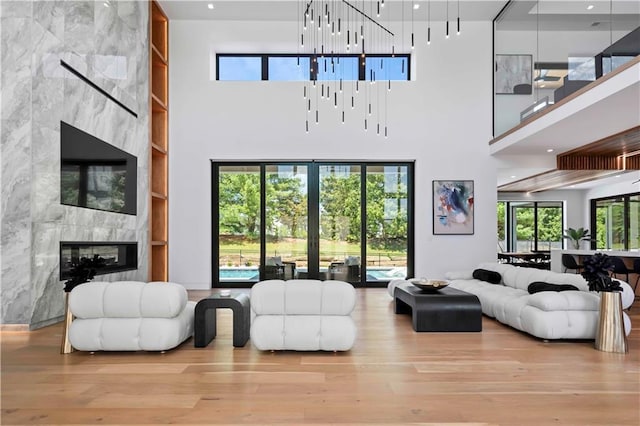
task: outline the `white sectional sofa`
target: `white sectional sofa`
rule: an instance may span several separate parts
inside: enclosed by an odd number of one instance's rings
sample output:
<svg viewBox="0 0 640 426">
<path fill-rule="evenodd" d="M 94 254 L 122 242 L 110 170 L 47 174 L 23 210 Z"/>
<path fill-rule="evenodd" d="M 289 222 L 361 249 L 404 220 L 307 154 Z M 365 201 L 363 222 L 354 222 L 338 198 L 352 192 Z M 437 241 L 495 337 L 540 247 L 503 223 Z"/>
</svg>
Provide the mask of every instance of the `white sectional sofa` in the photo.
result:
<svg viewBox="0 0 640 426">
<path fill-rule="evenodd" d="M 175 347 L 193 335 L 195 302 L 188 302 L 186 289 L 181 284 L 162 282 L 147 283 L 132 281 L 121 281 L 117 282 L 91 282 L 79 285 L 72 290 L 69 297 L 69 308 L 75 317 L 69 329 L 69 341 L 76 350 L 91 351 L 164 351 Z"/>
<path fill-rule="evenodd" d="M 252 344 L 261 350 L 334 351 L 347 351 L 353 346 L 356 336 L 356 326 L 350 315 L 355 306 L 356 293 L 352 285 L 342 281 L 330 280 L 326 281 L 299 279 L 285 281 L 279 280 L 270 280 L 259 282 L 251 288 L 251 299 L 252 320 L 250 332 Z"/>
<path fill-rule="evenodd" d="M 473 278 L 473 270 L 446 273 L 445 277 L 450 281 L 450 286 L 475 295 L 480 299 L 483 313 L 503 323 L 542 339 L 595 339 L 599 313 L 599 293 L 589 292 L 586 280 L 579 274 L 561 273 L 497 263 L 482 263 L 477 268 L 498 272 L 502 278 L 502 283 L 493 284 Z M 527 287 L 534 282 L 544 282 L 552 284 L 569 284 L 577 287 L 580 291 L 546 291 L 530 294 Z M 620 281 L 623 289 L 622 298 L 623 309 L 627 308 L 633 303 L 634 295 L 630 286 L 625 282 Z M 623 312 L 626 332 L 627 336 L 632 328 L 628 315 Z"/>
</svg>

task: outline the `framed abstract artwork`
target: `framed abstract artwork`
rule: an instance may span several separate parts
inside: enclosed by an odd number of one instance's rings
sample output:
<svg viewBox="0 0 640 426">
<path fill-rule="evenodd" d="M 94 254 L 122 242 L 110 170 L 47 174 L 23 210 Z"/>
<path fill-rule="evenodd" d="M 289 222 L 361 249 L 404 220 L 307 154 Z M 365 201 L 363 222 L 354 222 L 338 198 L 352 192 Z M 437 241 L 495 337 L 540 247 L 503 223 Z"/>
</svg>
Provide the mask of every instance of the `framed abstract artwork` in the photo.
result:
<svg viewBox="0 0 640 426">
<path fill-rule="evenodd" d="M 469 235 L 474 234 L 474 181 L 470 180 L 433 180 L 433 235 Z"/>
<path fill-rule="evenodd" d="M 495 94 L 532 94 L 532 55 L 503 55 L 497 54 L 495 65 Z"/>
</svg>

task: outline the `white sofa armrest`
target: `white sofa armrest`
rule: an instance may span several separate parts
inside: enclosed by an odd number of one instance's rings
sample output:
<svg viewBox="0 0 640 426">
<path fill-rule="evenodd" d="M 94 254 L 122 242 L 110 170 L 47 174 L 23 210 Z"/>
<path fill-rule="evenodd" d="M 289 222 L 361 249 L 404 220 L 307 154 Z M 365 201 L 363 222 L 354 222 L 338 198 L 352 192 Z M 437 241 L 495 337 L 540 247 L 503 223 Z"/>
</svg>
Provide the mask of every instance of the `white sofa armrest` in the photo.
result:
<svg viewBox="0 0 640 426">
<path fill-rule="evenodd" d="M 635 297 L 634 291 L 631 286 L 627 283 L 620 280 L 616 280 L 619 281 L 623 291 L 621 296 L 622 304 L 623 309 L 627 309 L 633 304 Z"/>
</svg>

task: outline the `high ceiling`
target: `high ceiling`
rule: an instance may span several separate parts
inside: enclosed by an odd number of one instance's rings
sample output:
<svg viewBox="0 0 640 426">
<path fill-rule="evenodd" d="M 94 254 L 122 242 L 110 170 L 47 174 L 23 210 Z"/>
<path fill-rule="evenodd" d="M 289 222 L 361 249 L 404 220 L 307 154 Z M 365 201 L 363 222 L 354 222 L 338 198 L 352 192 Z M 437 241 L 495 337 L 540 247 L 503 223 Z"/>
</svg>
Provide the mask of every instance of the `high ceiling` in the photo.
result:
<svg viewBox="0 0 640 426">
<path fill-rule="evenodd" d="M 401 21 L 404 14 L 404 20 L 426 21 L 429 8 L 432 21 L 445 21 L 449 9 L 449 19 L 456 20 L 459 5 L 461 21 L 491 21 L 502 11 L 496 27 L 500 30 L 513 31 L 550 30 L 559 29 L 599 31 L 628 31 L 640 25 L 640 1 L 636 0 L 528 0 L 512 1 L 506 8 L 507 0 L 433 0 L 429 1 L 386 0 L 380 18 L 381 22 Z M 615 131 L 636 126 L 640 112 L 640 82 L 636 84 L 585 109 L 582 113 L 561 121 L 545 130 L 533 133 L 512 143 L 508 140 L 496 144 L 490 149 L 496 158 L 498 166 L 498 186 L 555 169 L 555 155 L 608 135 L 611 127 Z M 308 0 L 240 0 L 226 1 L 204 0 L 158 0 L 170 20 L 255 21 L 296 21 Z M 375 16 L 375 2 L 367 2 L 364 10 Z M 571 188 L 586 188 L 598 185 L 596 181 L 571 186 Z M 360 0 L 353 0 L 354 5 L 363 4 Z M 627 178 L 631 179 L 635 174 L 631 172 Z M 598 120 L 606 115 L 608 120 Z M 549 154 L 546 149 L 554 149 Z"/>
<path fill-rule="evenodd" d="M 204 0 L 159 0 L 161 6 L 170 19 L 190 20 L 294 21 L 299 17 L 298 6 L 305 5 L 305 0 L 240 0 L 226 1 Z M 402 19 L 404 6 L 404 13 L 405 19 L 411 19 L 412 12 L 415 21 L 426 21 L 428 1 L 386 0 L 380 19 L 384 21 L 398 21 Z M 460 6 L 460 16 L 463 21 L 491 21 L 506 4 L 506 0 L 464 0 L 459 2 Z M 455 19 L 457 15 L 458 0 L 432 0 L 431 5 L 431 21 L 442 21 L 446 19 L 447 3 L 449 8 L 450 18 Z M 375 2 L 366 1 L 368 8 L 371 3 L 375 8 Z M 209 9 L 207 4 L 213 4 L 215 9 Z M 359 0 L 353 0 L 354 4 L 363 3 Z M 419 5 L 418 9 L 412 9 L 413 4 Z M 373 9 L 372 16 L 376 13 Z"/>
<path fill-rule="evenodd" d="M 571 0 L 559 1 L 555 0 L 525 1 L 513 1 L 505 13 L 508 23 L 502 22 L 503 29 L 520 30 L 532 30 L 539 24 L 541 29 L 561 28 L 566 30 L 568 25 L 581 29 L 608 25 L 612 21 L 614 29 L 631 29 L 638 25 L 638 16 L 640 12 L 640 2 L 636 0 Z M 283 21 L 298 20 L 298 5 L 303 6 L 309 0 L 235 0 L 231 1 L 201 0 L 160 0 L 159 2 L 170 19 L 187 20 L 240 20 L 263 21 Z M 430 3 L 431 21 L 445 21 L 448 4 L 450 18 L 457 18 L 458 4 L 462 21 L 492 21 L 508 2 L 504 0 L 429 0 L 386 0 L 381 16 L 381 21 L 400 21 L 404 14 L 405 19 L 411 19 L 412 14 L 415 21 L 426 21 L 428 16 L 428 6 Z M 371 16 L 375 14 L 375 2 L 366 1 L 367 7 L 371 7 Z M 362 0 L 353 0 L 354 5 L 361 4 Z M 590 9 L 585 8 L 587 4 L 595 6 Z M 419 9 L 413 9 L 411 5 L 418 5 Z M 209 9 L 208 4 L 212 4 L 215 8 Z M 594 21 L 599 24 L 593 26 Z"/>
</svg>

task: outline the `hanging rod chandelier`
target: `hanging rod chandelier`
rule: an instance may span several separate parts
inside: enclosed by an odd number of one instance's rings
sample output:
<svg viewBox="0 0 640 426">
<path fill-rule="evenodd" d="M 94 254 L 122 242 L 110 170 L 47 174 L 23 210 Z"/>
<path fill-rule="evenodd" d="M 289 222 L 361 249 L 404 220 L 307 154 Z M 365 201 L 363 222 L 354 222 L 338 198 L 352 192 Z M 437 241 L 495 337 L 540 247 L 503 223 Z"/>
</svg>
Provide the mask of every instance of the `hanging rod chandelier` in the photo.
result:
<svg viewBox="0 0 640 426">
<path fill-rule="evenodd" d="M 388 101 L 395 75 L 409 76 L 409 52 L 414 49 L 417 41 L 415 35 L 415 12 L 421 5 L 416 1 L 407 2 L 403 0 L 386 1 L 400 6 L 400 16 L 385 15 L 385 0 L 298 0 L 298 65 L 309 67 L 310 78 L 304 83 L 303 94 L 305 109 L 305 130 L 308 134 L 314 126 L 327 119 L 328 104 L 337 112 L 338 122 L 343 124 L 350 120 L 360 121 L 364 130 L 388 137 Z M 427 0 L 427 44 L 431 44 L 431 0 Z M 449 0 L 446 0 L 446 38 L 449 38 Z M 401 27 L 399 37 L 391 28 L 391 22 Z M 410 23 L 405 21 L 406 4 L 410 7 Z M 458 5 L 457 34 L 460 34 L 459 0 Z M 410 37 L 404 36 L 410 28 Z"/>
</svg>

